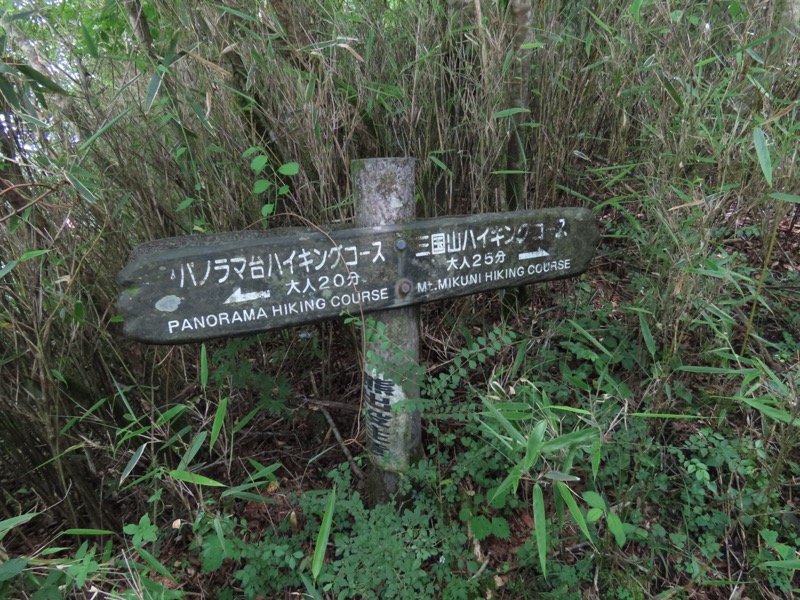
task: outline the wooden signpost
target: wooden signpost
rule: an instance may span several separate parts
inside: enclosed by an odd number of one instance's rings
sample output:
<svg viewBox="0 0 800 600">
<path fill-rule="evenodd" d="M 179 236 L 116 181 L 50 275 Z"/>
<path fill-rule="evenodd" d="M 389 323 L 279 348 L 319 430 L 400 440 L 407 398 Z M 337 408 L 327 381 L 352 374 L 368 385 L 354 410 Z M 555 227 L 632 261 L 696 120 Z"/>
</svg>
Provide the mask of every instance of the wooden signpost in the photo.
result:
<svg viewBox="0 0 800 600">
<path fill-rule="evenodd" d="M 444 218 L 399 225 L 342 230 L 330 233 L 301 230 L 293 235 L 242 235 L 190 236 L 140 245 L 118 277 L 122 290 L 118 306 L 124 317 L 124 334 L 138 341 L 157 344 L 178 344 L 252 333 L 313 322 L 342 315 L 389 309 L 578 275 L 587 269 L 597 240 L 597 230 L 590 211 L 574 207 Z"/>
<path fill-rule="evenodd" d="M 370 161 L 354 161 L 356 223 L 370 226 L 332 231 L 297 229 L 174 238 L 151 242 L 137 247 L 117 279 L 122 289 L 118 306 L 124 318 L 124 334 L 136 340 L 156 344 L 181 344 L 295 326 L 334 317 L 381 311 L 385 319 L 417 304 L 499 289 L 576 276 L 588 268 L 600 235 L 590 210 L 578 208 L 555 208 L 405 222 L 413 218 L 413 159 L 374 159 Z M 408 395 L 391 386 L 375 368 L 365 364 L 365 377 L 368 419 L 368 447 L 381 466 L 391 471 L 405 471 L 414 449 L 398 447 L 419 444 L 419 425 L 405 423 L 400 434 L 392 435 L 392 406 Z M 405 312 L 402 321 L 417 321 L 414 313 Z"/>
</svg>

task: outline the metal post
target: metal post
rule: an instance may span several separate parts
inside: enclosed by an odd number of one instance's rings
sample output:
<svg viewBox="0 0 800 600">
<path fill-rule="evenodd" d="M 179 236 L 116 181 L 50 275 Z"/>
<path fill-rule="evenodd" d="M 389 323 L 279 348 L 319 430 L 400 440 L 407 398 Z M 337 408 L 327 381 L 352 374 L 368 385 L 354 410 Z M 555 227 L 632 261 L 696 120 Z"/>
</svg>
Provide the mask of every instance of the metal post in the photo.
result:
<svg viewBox="0 0 800 600">
<path fill-rule="evenodd" d="M 365 352 L 364 395 L 367 408 L 367 447 L 375 467 L 371 470 L 368 484 L 370 498 L 376 503 L 385 502 L 396 492 L 400 474 L 406 471 L 419 454 L 421 430 L 419 411 L 398 409 L 396 405 L 407 399 L 419 399 L 419 381 L 412 374 L 416 372 L 419 358 L 419 311 L 416 305 L 373 313 L 371 317 L 377 324 L 382 322 L 382 332 L 366 343 Z M 352 161 L 350 167 L 354 190 L 355 226 L 360 227 L 371 227 L 412 222 L 417 217 L 414 199 L 415 183 L 415 160 L 411 158 L 378 158 Z M 401 253 L 407 250 L 405 241 L 399 240 L 390 251 Z M 409 282 L 396 282 L 397 294 L 409 293 L 403 286 L 409 286 Z"/>
</svg>

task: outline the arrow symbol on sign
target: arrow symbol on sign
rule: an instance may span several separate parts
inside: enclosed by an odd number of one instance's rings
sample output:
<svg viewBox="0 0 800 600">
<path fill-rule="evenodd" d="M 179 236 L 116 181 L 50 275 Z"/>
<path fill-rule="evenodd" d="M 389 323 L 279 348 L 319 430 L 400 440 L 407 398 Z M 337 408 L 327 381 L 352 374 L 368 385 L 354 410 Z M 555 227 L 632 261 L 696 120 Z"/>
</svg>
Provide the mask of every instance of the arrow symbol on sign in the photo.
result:
<svg viewBox="0 0 800 600">
<path fill-rule="evenodd" d="M 223 304 L 237 303 L 256 300 L 270 297 L 270 290 L 242 293 L 241 288 L 237 288 Z"/>
<path fill-rule="evenodd" d="M 525 260 L 544 257 L 551 255 L 544 250 L 539 248 L 534 252 L 527 252 L 519 254 L 519 260 Z"/>
</svg>

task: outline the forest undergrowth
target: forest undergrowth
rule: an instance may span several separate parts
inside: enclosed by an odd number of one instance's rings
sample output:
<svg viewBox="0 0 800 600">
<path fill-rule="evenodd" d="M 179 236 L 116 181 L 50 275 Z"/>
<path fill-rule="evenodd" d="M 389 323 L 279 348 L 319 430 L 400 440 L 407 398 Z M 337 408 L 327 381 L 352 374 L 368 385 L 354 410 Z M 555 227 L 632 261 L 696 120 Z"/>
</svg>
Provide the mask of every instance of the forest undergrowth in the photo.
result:
<svg viewBox="0 0 800 600">
<path fill-rule="evenodd" d="M 792 2 L 597 3 L 329 1 L 282 2 L 129 0 L 118 2 L 26 0 L 3 8 L 0 74 L 0 598 L 659 598 L 790 598 L 800 592 L 800 393 L 800 180 L 796 168 L 800 136 L 799 8 Z M 349 165 L 352 158 L 415 157 L 418 218 L 564 206 L 591 208 L 603 235 L 590 269 L 578 278 L 424 305 L 421 310 L 421 399 L 424 456 L 404 475 L 396 501 L 375 506 L 366 491 L 362 473 L 369 469 L 361 391 L 363 338 L 381 328 L 368 315 L 201 344 L 150 347 L 123 337 L 116 279 L 135 245 L 167 237 L 299 226 L 342 227 L 354 221 Z"/>
</svg>

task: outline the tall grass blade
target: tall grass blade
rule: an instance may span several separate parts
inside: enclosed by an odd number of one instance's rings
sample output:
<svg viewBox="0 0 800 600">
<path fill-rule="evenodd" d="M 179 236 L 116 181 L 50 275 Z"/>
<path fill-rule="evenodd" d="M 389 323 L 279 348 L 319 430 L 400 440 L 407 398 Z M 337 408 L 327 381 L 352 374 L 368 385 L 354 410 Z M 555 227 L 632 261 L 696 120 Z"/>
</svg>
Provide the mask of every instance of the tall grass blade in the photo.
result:
<svg viewBox="0 0 800 600">
<path fill-rule="evenodd" d="M 542 490 L 538 482 L 534 487 L 532 504 L 536 543 L 537 550 L 542 571 L 544 577 L 547 578 L 547 571 L 546 566 L 548 545 L 545 510 L 543 494 Z"/>
</svg>

